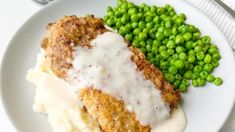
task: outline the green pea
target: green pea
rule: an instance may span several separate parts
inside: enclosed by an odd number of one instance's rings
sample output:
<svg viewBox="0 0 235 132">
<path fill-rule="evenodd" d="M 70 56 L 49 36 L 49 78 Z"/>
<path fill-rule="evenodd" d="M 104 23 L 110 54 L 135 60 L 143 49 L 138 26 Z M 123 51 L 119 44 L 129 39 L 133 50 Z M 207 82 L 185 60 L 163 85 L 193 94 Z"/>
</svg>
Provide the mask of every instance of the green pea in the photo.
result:
<svg viewBox="0 0 235 132">
<path fill-rule="evenodd" d="M 173 83 L 175 79 L 173 75 L 174 74 L 168 73 L 166 73 L 165 76 L 166 80 L 170 82 L 171 83 Z"/>
<path fill-rule="evenodd" d="M 150 29 L 148 34 L 149 34 L 150 37 L 154 39 L 156 38 L 156 34 L 155 36 L 156 32 L 156 29 Z"/>
<path fill-rule="evenodd" d="M 164 35 L 164 36 L 169 37 L 171 34 L 171 30 L 169 29 L 167 29 L 163 31 Z"/>
<path fill-rule="evenodd" d="M 181 44 L 184 43 L 184 39 L 181 35 L 177 35 L 175 39 L 175 43 L 177 44 Z"/>
<path fill-rule="evenodd" d="M 214 81 L 213 82 L 214 85 L 218 86 L 222 85 L 223 81 L 220 77 L 216 77 Z"/>
<path fill-rule="evenodd" d="M 125 8 L 119 8 L 119 9 L 115 11 L 114 15 L 116 16 L 114 17 L 119 17 L 123 15 L 123 14 L 127 12 L 127 9 Z"/>
<path fill-rule="evenodd" d="M 178 16 L 183 19 L 186 20 L 186 15 L 184 13 L 180 13 Z"/>
<path fill-rule="evenodd" d="M 155 56 L 151 53 L 148 53 L 147 56 L 148 61 L 149 60 L 153 58 Z"/>
<path fill-rule="evenodd" d="M 200 32 L 195 32 L 197 33 L 193 33 L 193 40 L 195 41 L 199 39 L 200 39 L 200 34 L 201 36 Z"/>
<path fill-rule="evenodd" d="M 167 53 L 168 51 L 169 55 L 173 55 L 174 54 L 174 50 L 172 49 L 167 49 Z"/>
<path fill-rule="evenodd" d="M 151 6 L 150 9 L 151 12 L 156 12 L 157 8 L 155 5 L 153 6 Z"/>
<path fill-rule="evenodd" d="M 169 40 L 170 40 L 174 41 L 175 39 L 175 35 L 171 35 L 169 36 Z"/>
<path fill-rule="evenodd" d="M 172 57 L 172 58 L 177 59 L 179 59 L 179 55 L 178 54 L 174 54 Z"/>
<path fill-rule="evenodd" d="M 128 13 L 129 15 L 136 14 L 137 13 L 137 9 L 133 7 L 134 8 L 130 8 L 128 9 Z"/>
<path fill-rule="evenodd" d="M 146 23 L 147 22 L 151 22 L 153 19 L 153 17 L 149 15 L 148 14 L 145 18 Z"/>
<path fill-rule="evenodd" d="M 212 55 L 212 59 L 216 60 L 220 60 L 221 57 L 219 53 L 216 53 Z"/>
<path fill-rule="evenodd" d="M 175 74 L 177 73 L 177 68 L 173 66 L 171 66 L 168 68 L 168 72 L 174 75 Z"/>
<path fill-rule="evenodd" d="M 188 55 L 193 55 L 194 57 L 195 53 L 194 50 L 189 50 L 188 53 Z"/>
<path fill-rule="evenodd" d="M 177 54 L 178 53 L 182 53 L 185 52 L 185 48 L 182 46 L 177 46 L 176 49 Z"/>
<path fill-rule="evenodd" d="M 169 65 L 169 63 L 167 62 L 160 62 L 160 68 L 163 69 L 168 69 Z"/>
<path fill-rule="evenodd" d="M 154 24 L 155 23 L 159 23 L 160 21 L 160 17 L 159 16 L 155 16 L 153 19 Z"/>
<path fill-rule="evenodd" d="M 142 47 L 140 49 L 145 55 L 147 52 L 146 48 Z"/>
<path fill-rule="evenodd" d="M 193 79 L 192 81 L 192 85 L 195 87 L 198 87 L 198 84 L 197 79 Z"/>
<path fill-rule="evenodd" d="M 161 56 L 165 59 L 167 59 L 169 57 L 169 53 L 167 51 L 164 51 L 160 52 Z"/>
<path fill-rule="evenodd" d="M 104 17 L 104 21 L 107 22 L 107 21 L 110 17 L 111 16 L 105 15 Z"/>
<path fill-rule="evenodd" d="M 158 52 L 158 47 L 152 47 L 152 50 L 151 50 L 153 54 L 157 54 Z"/>
<path fill-rule="evenodd" d="M 213 67 L 217 67 L 219 64 L 217 60 L 212 60 L 211 65 L 212 63 Z"/>
<path fill-rule="evenodd" d="M 174 64 L 174 66 L 178 69 L 183 69 L 184 67 L 184 61 L 179 59 L 180 60 L 177 60 Z"/>
<path fill-rule="evenodd" d="M 151 45 L 149 44 L 147 44 L 146 47 L 147 52 L 150 52 L 152 49 Z"/>
<path fill-rule="evenodd" d="M 161 54 L 162 51 L 166 51 L 167 47 L 163 45 L 159 47 L 159 51 Z"/>
<path fill-rule="evenodd" d="M 156 65 L 157 67 L 159 63 L 160 62 L 158 58 L 154 57 L 156 58 L 152 58 L 152 64 Z"/>
<path fill-rule="evenodd" d="M 123 24 L 119 21 L 118 20 L 115 24 L 116 28 L 119 29 L 122 25 Z"/>
<path fill-rule="evenodd" d="M 145 41 L 140 41 L 141 48 L 142 47 L 146 47 L 146 45 Z"/>
<path fill-rule="evenodd" d="M 197 64 L 198 65 L 202 66 L 202 67 L 206 64 L 202 61 L 198 61 Z"/>
<path fill-rule="evenodd" d="M 132 34 L 126 34 L 125 37 L 129 42 L 131 42 L 133 38 Z"/>
<path fill-rule="evenodd" d="M 160 15 L 164 13 L 164 9 L 161 7 L 160 6 L 157 10 L 158 15 Z"/>
<path fill-rule="evenodd" d="M 210 63 L 211 61 L 211 55 L 210 54 L 206 54 L 206 55 L 204 59 L 205 64 L 206 63 Z"/>
<path fill-rule="evenodd" d="M 189 55 L 188 58 L 188 62 L 190 63 L 194 63 L 196 59 L 194 55 Z"/>
<path fill-rule="evenodd" d="M 163 27 L 159 27 L 158 30 L 158 32 L 164 32 L 165 28 Z"/>
<path fill-rule="evenodd" d="M 197 40 L 196 44 L 197 42 L 197 46 L 205 47 L 203 46 L 205 46 L 202 40 Z"/>
<path fill-rule="evenodd" d="M 138 39 L 134 39 L 132 44 L 133 44 L 134 47 L 139 48 L 141 47 L 140 42 Z"/>
<path fill-rule="evenodd" d="M 218 53 L 218 49 L 216 48 L 209 48 L 208 52 L 212 55 L 216 53 Z"/>
<path fill-rule="evenodd" d="M 120 27 L 119 33 L 124 36 L 129 32 L 127 28 L 125 27 Z"/>
<path fill-rule="evenodd" d="M 163 40 L 164 38 L 164 34 L 161 32 L 157 32 L 156 34 L 156 38 L 159 40 Z"/>
<path fill-rule="evenodd" d="M 192 71 L 189 70 L 185 72 L 184 77 L 184 78 L 189 79 L 193 78 L 192 77 L 192 73 L 193 75 Z"/>
<path fill-rule="evenodd" d="M 182 82 L 179 86 L 179 90 L 182 92 L 186 92 L 187 90 L 187 85 L 183 83 Z"/>
<path fill-rule="evenodd" d="M 207 71 L 203 71 L 201 72 L 200 73 L 200 77 L 204 78 L 205 80 L 207 78 L 208 74 L 208 72 Z"/>
<path fill-rule="evenodd" d="M 125 24 L 129 22 L 129 17 L 127 15 L 123 15 L 121 18 L 121 23 Z"/>
<path fill-rule="evenodd" d="M 130 2 L 129 4 L 128 2 L 128 8 L 130 8 L 135 7 L 134 3 Z"/>
<path fill-rule="evenodd" d="M 183 60 L 187 60 L 187 55 L 184 53 L 180 53 L 179 56 L 179 58 Z"/>
<path fill-rule="evenodd" d="M 204 86 L 206 83 L 205 79 L 202 78 L 198 78 L 197 80 L 198 86 Z"/>
<path fill-rule="evenodd" d="M 192 79 L 196 79 L 200 77 L 200 76 L 199 72 L 194 72 L 192 76 Z"/>
<path fill-rule="evenodd" d="M 211 39 L 209 36 L 203 36 L 202 39 L 203 43 L 208 44 L 210 43 Z"/>
<path fill-rule="evenodd" d="M 215 79 L 214 75 L 210 74 L 209 74 L 206 79 L 208 82 L 213 82 Z"/>
<path fill-rule="evenodd" d="M 166 21 L 165 24 L 166 29 L 167 28 L 171 28 L 172 26 L 172 22 L 170 21 Z"/>
<path fill-rule="evenodd" d="M 146 28 L 148 29 L 152 29 L 154 24 L 155 23 L 150 22 L 146 24 Z"/>
<path fill-rule="evenodd" d="M 193 33 L 197 31 L 196 27 L 192 25 L 189 25 L 188 27 L 188 31 L 191 33 Z"/>
<path fill-rule="evenodd" d="M 174 66 L 175 61 L 179 58 L 176 59 L 172 57 L 169 61 L 170 63 L 170 65 Z"/>
<path fill-rule="evenodd" d="M 178 16 L 175 20 L 176 25 L 178 25 L 178 26 L 183 24 L 184 23 L 184 19 L 183 19 L 179 17 Z"/>
<path fill-rule="evenodd" d="M 175 27 L 172 28 L 172 33 L 173 35 L 177 35 L 177 28 Z"/>
<path fill-rule="evenodd" d="M 137 14 L 132 14 L 131 16 L 131 20 L 132 22 L 136 22 L 140 19 L 139 18 Z"/>
<path fill-rule="evenodd" d="M 188 32 L 183 35 L 185 41 L 189 41 L 192 37 L 192 34 Z"/>
<path fill-rule="evenodd" d="M 161 44 L 162 43 L 158 40 L 154 40 L 153 43 L 153 47 L 159 47 Z"/>
<path fill-rule="evenodd" d="M 188 31 L 188 27 L 186 25 L 182 25 L 177 29 L 182 33 L 186 33 Z"/>
<path fill-rule="evenodd" d="M 179 73 L 175 74 L 175 79 L 181 80 L 182 78 L 181 74 L 177 74 Z"/>
<path fill-rule="evenodd" d="M 140 28 L 136 28 L 135 30 L 134 28 L 133 34 L 136 35 L 140 35 L 138 34 L 142 31 L 141 30 Z"/>
<path fill-rule="evenodd" d="M 111 27 L 112 26 L 115 24 L 115 18 L 111 17 L 113 18 L 108 19 L 106 23 L 107 23 L 107 25 Z"/>
<path fill-rule="evenodd" d="M 210 73 L 213 69 L 213 65 L 211 64 L 206 64 L 203 66 L 203 70 L 209 72 Z"/>
<path fill-rule="evenodd" d="M 198 60 L 203 60 L 205 55 L 204 56 L 204 52 L 202 51 L 201 51 L 197 53 L 196 56 Z"/>
<path fill-rule="evenodd" d="M 175 48 L 175 45 L 174 41 L 170 40 L 169 42 L 168 40 L 167 47 L 172 49 Z"/>
<path fill-rule="evenodd" d="M 173 84 L 174 87 L 177 88 L 178 88 L 181 83 L 181 81 L 179 80 L 175 80 L 175 82 Z"/>
<path fill-rule="evenodd" d="M 145 22 L 141 21 L 140 21 L 138 25 L 139 28 L 142 29 L 145 27 Z"/>
<path fill-rule="evenodd" d="M 147 38 L 147 34 L 143 32 L 140 32 L 139 35 L 138 35 L 140 40 L 145 40 Z"/>
<path fill-rule="evenodd" d="M 188 50 L 193 49 L 193 41 L 187 41 L 185 44 L 185 46 Z"/>
<path fill-rule="evenodd" d="M 138 20 L 143 19 L 144 15 L 142 12 L 141 12 L 137 13 L 137 14 L 139 18 L 140 19 Z"/>
<path fill-rule="evenodd" d="M 202 71 L 202 67 L 200 65 L 196 65 L 193 70 L 193 72 L 201 73 L 200 72 Z"/>
<path fill-rule="evenodd" d="M 138 23 L 137 22 L 133 22 L 131 25 L 133 29 L 137 29 L 138 25 Z M 117 26 L 116 25 L 116 27 L 117 27 Z"/>
<path fill-rule="evenodd" d="M 165 38 L 166 39 L 162 40 L 162 44 L 166 45 L 168 43 L 169 39 Z"/>
<path fill-rule="evenodd" d="M 200 46 L 196 46 L 194 49 L 195 52 L 199 52 L 202 51 L 202 47 Z"/>
</svg>

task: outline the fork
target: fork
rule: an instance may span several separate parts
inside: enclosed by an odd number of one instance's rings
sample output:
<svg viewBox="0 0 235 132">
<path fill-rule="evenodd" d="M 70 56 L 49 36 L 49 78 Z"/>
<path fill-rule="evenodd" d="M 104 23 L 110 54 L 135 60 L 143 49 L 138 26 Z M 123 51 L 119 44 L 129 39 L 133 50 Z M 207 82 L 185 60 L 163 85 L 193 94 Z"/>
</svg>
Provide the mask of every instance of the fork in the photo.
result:
<svg viewBox="0 0 235 132">
<path fill-rule="evenodd" d="M 216 0 L 214 1 L 218 4 L 228 13 L 235 19 L 235 11 L 226 4 L 221 0 Z"/>
<path fill-rule="evenodd" d="M 40 4 L 45 5 L 55 0 L 32 0 Z"/>
</svg>

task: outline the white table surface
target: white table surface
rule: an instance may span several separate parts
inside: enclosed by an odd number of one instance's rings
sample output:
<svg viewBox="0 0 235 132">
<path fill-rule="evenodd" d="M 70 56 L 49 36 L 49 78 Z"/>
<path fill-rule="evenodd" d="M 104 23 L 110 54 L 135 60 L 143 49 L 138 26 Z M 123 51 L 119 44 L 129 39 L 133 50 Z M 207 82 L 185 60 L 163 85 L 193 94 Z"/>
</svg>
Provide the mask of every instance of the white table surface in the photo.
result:
<svg viewBox="0 0 235 132">
<path fill-rule="evenodd" d="M 30 0 L 1 0 L 0 9 L 0 56 L 0 60 L 2 60 L 2 57 L 5 49 L 8 43 L 20 26 L 32 15 L 40 9 L 43 7 L 35 3 Z M 3 108 L 1 100 L 0 101 L 0 132 L 13 132 L 17 131 L 15 129 L 10 122 Z M 221 132 L 235 132 L 235 107 L 230 117 L 224 126 L 224 127 Z"/>
</svg>

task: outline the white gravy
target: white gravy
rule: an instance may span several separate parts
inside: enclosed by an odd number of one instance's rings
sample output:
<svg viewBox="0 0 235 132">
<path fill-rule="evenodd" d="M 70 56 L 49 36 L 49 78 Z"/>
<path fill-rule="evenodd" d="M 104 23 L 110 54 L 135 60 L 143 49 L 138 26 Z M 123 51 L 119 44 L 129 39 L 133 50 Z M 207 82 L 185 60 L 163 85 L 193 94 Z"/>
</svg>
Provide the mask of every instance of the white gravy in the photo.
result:
<svg viewBox="0 0 235 132">
<path fill-rule="evenodd" d="M 169 118 L 170 114 L 170 109 L 168 105 L 164 102 L 161 96 L 160 90 L 156 89 L 154 84 L 150 81 L 146 80 L 142 72 L 138 71 L 135 63 L 131 61 L 131 57 L 132 53 L 127 46 L 127 44 L 124 40 L 123 37 L 116 33 L 111 32 L 107 32 L 94 39 L 91 43 L 94 47 L 90 49 L 81 47 L 77 47 L 75 51 L 73 64 L 73 68 L 69 74 L 72 80 L 71 82 L 75 82 L 79 88 L 85 88 L 91 86 L 113 96 L 118 99 L 123 100 L 128 110 L 134 112 L 136 115 L 138 120 L 144 125 L 150 125 L 151 127 L 155 126 L 165 120 Z"/>
</svg>

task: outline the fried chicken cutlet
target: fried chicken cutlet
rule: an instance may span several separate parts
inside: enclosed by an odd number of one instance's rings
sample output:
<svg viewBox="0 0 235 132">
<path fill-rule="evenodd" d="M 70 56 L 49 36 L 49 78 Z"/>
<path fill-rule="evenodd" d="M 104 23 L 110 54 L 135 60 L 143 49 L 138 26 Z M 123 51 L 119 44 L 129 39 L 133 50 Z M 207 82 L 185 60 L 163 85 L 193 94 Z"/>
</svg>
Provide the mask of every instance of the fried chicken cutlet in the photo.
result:
<svg viewBox="0 0 235 132">
<path fill-rule="evenodd" d="M 94 18 L 94 16 L 90 16 L 78 18 L 75 16 L 66 16 L 58 21 L 54 23 L 49 24 L 47 28 L 47 32 L 42 42 L 41 47 L 45 50 L 46 54 L 46 62 L 47 66 L 56 76 L 65 80 L 68 78 L 68 71 L 73 67 L 72 62 L 74 58 L 73 54 L 75 47 L 84 47 L 92 49 L 93 45 L 92 46 L 91 41 L 97 37 L 97 36 L 109 31 L 109 30 L 105 28 L 104 23 L 102 19 Z M 119 100 L 101 91 L 91 87 L 80 91 L 79 97 L 82 101 L 88 113 L 93 119 L 97 121 L 103 131 L 107 132 L 120 131 L 124 131 L 143 132 L 151 130 L 150 126 L 146 125 L 142 125 L 136 118 L 135 113 L 131 112 L 126 109 L 122 100 Z M 133 54 L 130 59 L 137 65 L 137 70 L 142 72 L 145 78 L 153 83 L 157 89 L 161 91 L 162 98 L 173 110 L 179 104 L 181 96 L 178 91 L 174 90 L 173 86 L 166 81 L 163 76 L 160 70 L 153 65 L 149 63 L 142 52 L 128 43 L 128 47 Z"/>
</svg>

